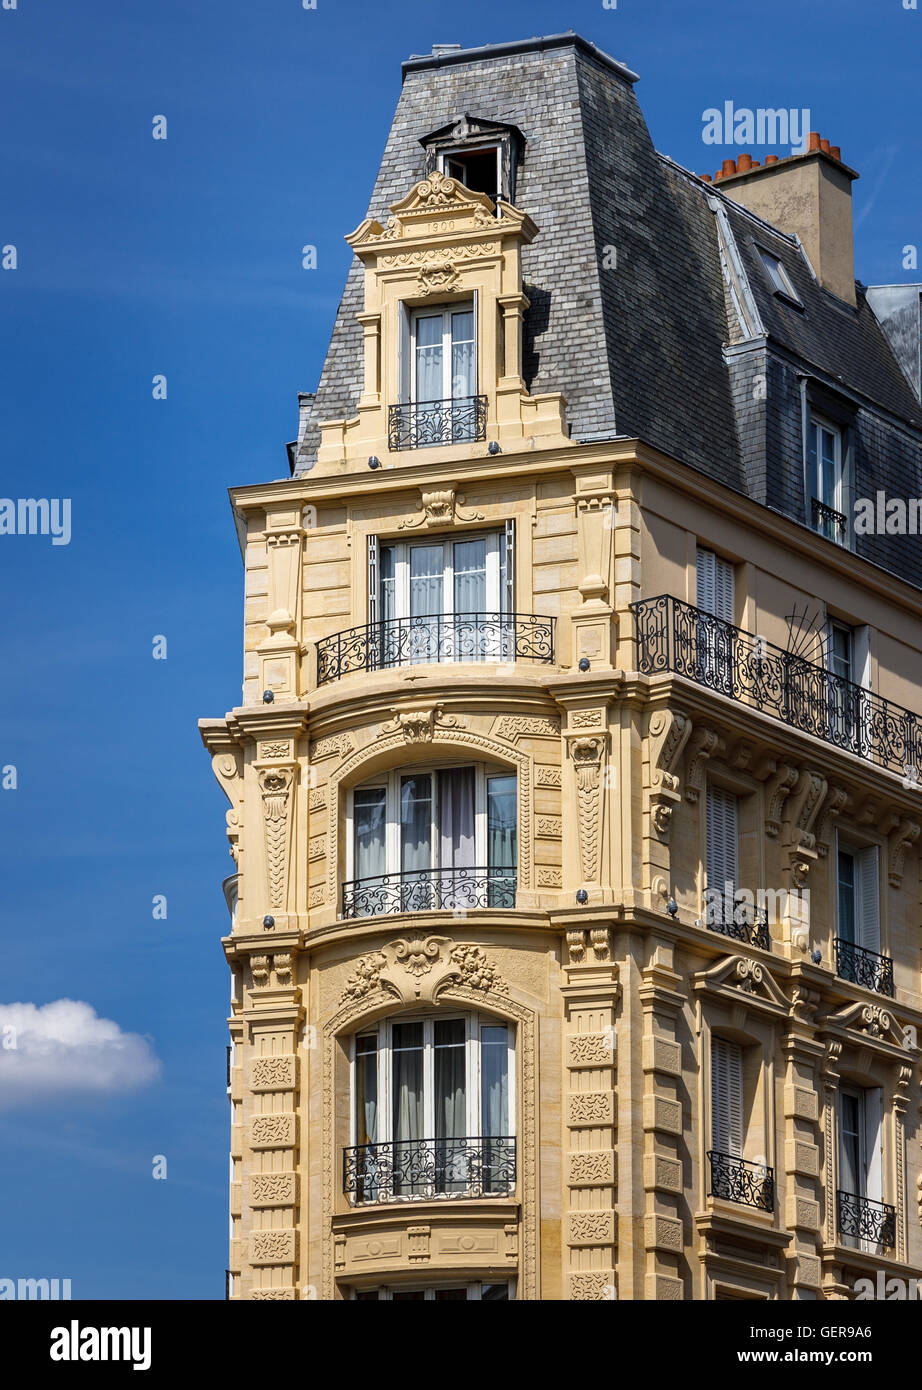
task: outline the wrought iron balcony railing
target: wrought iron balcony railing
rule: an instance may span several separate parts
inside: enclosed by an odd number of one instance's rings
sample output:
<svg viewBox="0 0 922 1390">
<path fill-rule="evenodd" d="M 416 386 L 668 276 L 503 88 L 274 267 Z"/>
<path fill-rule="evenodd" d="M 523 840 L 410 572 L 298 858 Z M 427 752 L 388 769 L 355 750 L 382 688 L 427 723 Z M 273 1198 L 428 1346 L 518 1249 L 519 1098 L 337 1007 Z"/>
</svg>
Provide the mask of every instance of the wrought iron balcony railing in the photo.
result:
<svg viewBox="0 0 922 1390">
<path fill-rule="evenodd" d="M 484 440 L 486 436 L 487 410 L 487 395 L 473 395 L 466 397 L 394 404 L 389 406 L 388 423 L 388 447 L 393 451 Z"/>
<path fill-rule="evenodd" d="M 459 613 L 451 616 L 435 615 L 392 619 L 346 630 L 317 642 L 317 681 L 321 685 L 356 671 L 378 670 L 417 664 L 448 662 L 498 662 L 528 660 L 551 664 L 554 659 L 555 618 L 544 618 L 528 614 L 487 612 L 483 613 Z"/>
<path fill-rule="evenodd" d="M 515 908 L 517 877 L 516 867 L 455 867 L 398 872 L 348 881 L 343 884 L 342 918 L 354 918 L 385 914 L 442 910 L 461 912 L 478 908 L 495 909 Z"/>
<path fill-rule="evenodd" d="M 368 1144 L 344 1149 L 343 1188 L 355 1204 L 398 1200 L 507 1195 L 514 1190 L 516 1181 L 516 1139 L 510 1136 L 479 1136 L 462 1138 L 431 1138 Z"/>
<path fill-rule="evenodd" d="M 887 996 L 894 997 L 893 960 L 839 937 L 835 937 L 836 974 L 841 978 Z"/>
<path fill-rule="evenodd" d="M 639 671 L 649 675 L 671 671 L 880 766 L 914 779 L 922 761 L 922 717 L 840 676 L 667 594 L 634 603 Z"/>
<path fill-rule="evenodd" d="M 710 1168 L 710 1186 L 708 1195 L 771 1212 L 774 1208 L 774 1168 L 749 1162 L 741 1158 L 713 1150 L 707 1152 Z"/>
<path fill-rule="evenodd" d="M 754 907 L 747 904 L 732 904 L 728 902 L 724 908 L 720 905 L 707 909 L 705 915 L 705 923 L 709 930 L 722 934 L 733 939 L 753 945 L 769 951 L 771 947 L 767 909 Z"/>
<path fill-rule="evenodd" d="M 847 545 L 847 517 L 835 509 L 823 503 L 818 498 L 813 498 L 811 510 L 812 526 L 815 531 L 839 545 Z"/>
<path fill-rule="evenodd" d="M 889 1248 L 895 1246 L 896 1218 L 895 1208 L 885 1203 L 837 1189 L 837 1222 L 840 1235 L 862 1240 L 874 1245 Z"/>
</svg>

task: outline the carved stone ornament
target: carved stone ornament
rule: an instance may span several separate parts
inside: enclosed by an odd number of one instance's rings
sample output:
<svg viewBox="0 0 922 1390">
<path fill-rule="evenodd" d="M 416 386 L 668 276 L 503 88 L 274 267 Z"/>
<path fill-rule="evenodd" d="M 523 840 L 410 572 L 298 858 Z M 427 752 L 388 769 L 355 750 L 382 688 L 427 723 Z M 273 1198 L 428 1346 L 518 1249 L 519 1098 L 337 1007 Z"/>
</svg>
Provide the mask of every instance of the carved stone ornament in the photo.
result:
<svg viewBox="0 0 922 1390">
<path fill-rule="evenodd" d="M 443 704 L 433 706 L 396 713 L 393 719 L 381 725 L 381 735 L 400 733 L 407 743 L 420 743 L 431 742 L 438 727 L 456 727 L 458 722 L 454 716 L 443 715 Z"/>
<path fill-rule="evenodd" d="M 286 767 L 272 767 L 260 771 L 258 777 L 263 803 L 269 896 L 271 909 L 279 911 L 285 908 L 289 852 L 290 810 L 293 770 Z"/>
<path fill-rule="evenodd" d="M 723 745 L 721 738 L 715 730 L 704 727 L 696 728 L 690 740 L 688 748 L 685 797 L 692 804 L 696 803 L 704 784 L 704 773 L 707 762 L 715 753 L 719 752 Z"/>
<path fill-rule="evenodd" d="M 379 993 L 393 997 L 404 1003 L 432 1002 L 442 989 L 452 985 L 489 993 L 506 995 L 508 987 L 481 947 L 473 944 L 453 944 L 450 938 L 417 934 L 388 942 L 382 949 L 362 957 L 343 989 L 341 1002 L 358 1001 Z"/>
<path fill-rule="evenodd" d="M 598 856 L 600 837 L 600 796 L 602 760 L 605 744 L 603 736 L 575 738 L 570 744 L 570 752 L 576 775 L 576 789 L 582 878 L 587 882 L 597 882 L 599 877 Z"/>
<path fill-rule="evenodd" d="M 453 524 L 455 521 L 466 522 L 484 521 L 484 513 L 475 509 L 469 511 L 464 507 L 465 499 L 463 494 L 456 495 L 454 488 L 430 491 L 422 491 L 420 495 L 420 505 L 416 515 L 406 518 L 399 523 L 398 529 L 413 529 L 423 526 L 437 526 Z"/>
<path fill-rule="evenodd" d="M 650 783 L 650 812 L 656 833 L 665 841 L 668 837 L 673 811 L 681 799 L 679 778 L 675 769 L 692 731 L 692 724 L 687 716 L 677 711 L 662 708 L 651 715 L 648 728 L 649 748 L 648 756 Z"/>
</svg>

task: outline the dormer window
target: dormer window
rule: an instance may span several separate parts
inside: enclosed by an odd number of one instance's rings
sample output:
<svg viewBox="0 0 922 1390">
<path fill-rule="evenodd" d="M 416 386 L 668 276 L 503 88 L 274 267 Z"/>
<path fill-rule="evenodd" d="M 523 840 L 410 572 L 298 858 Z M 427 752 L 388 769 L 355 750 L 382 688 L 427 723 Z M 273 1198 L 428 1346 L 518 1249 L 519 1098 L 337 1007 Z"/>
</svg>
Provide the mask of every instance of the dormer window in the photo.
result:
<svg viewBox="0 0 922 1390">
<path fill-rule="evenodd" d="M 462 148 L 443 152 L 440 157 L 441 172 L 457 180 L 470 190 L 487 194 L 495 204 L 502 195 L 502 168 L 501 149 L 498 144 L 476 148 Z"/>
<path fill-rule="evenodd" d="M 404 310 L 405 344 L 401 374 L 401 402 L 390 408 L 389 439 L 391 449 L 411 449 L 472 442 L 485 438 L 486 397 L 478 394 L 476 302 L 467 302 Z"/>
<path fill-rule="evenodd" d="M 811 525 L 815 531 L 840 545 L 847 545 L 847 517 L 845 513 L 845 450 L 842 430 L 832 422 L 811 414 L 808 425 L 809 457 L 809 478 L 811 493 Z"/>
</svg>

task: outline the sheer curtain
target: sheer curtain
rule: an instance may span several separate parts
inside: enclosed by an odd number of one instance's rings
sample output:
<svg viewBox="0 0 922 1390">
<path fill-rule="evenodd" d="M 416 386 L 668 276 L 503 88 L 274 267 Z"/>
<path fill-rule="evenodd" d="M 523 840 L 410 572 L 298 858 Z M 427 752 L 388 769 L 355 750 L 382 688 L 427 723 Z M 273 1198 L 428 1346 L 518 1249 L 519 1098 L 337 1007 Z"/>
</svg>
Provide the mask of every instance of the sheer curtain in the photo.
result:
<svg viewBox="0 0 922 1390">
<path fill-rule="evenodd" d="M 417 317 L 416 322 L 416 399 L 418 403 L 437 401 L 443 399 L 443 314 L 433 316 Z"/>
<path fill-rule="evenodd" d="M 482 1171 L 483 1191 L 490 1192 L 504 1185 L 508 1170 L 509 1144 L 498 1141 L 509 1137 L 508 1051 L 509 1043 L 508 1030 L 505 1025 L 483 1025 L 480 1030 L 481 1096 Z"/>
<path fill-rule="evenodd" d="M 476 438 L 476 423 L 469 407 L 469 398 L 476 394 L 476 374 L 474 332 L 474 316 L 472 311 L 456 312 L 451 315 L 452 354 L 451 367 L 451 394 L 453 401 L 468 402 L 452 409 L 450 441 Z"/>
<path fill-rule="evenodd" d="M 353 878 L 359 880 L 385 874 L 386 789 L 382 788 L 356 788 L 353 799 L 354 859 Z"/>
<path fill-rule="evenodd" d="M 410 659 L 417 662 L 438 661 L 441 627 L 439 617 L 443 611 L 443 584 L 445 557 L 443 544 L 433 545 L 414 545 L 410 547 Z"/>
<path fill-rule="evenodd" d="M 439 857 L 442 906 L 448 909 L 476 905 L 476 884 L 470 871 L 475 867 L 474 768 L 443 769 L 439 774 Z M 460 870 L 451 874 L 446 870 Z"/>
<path fill-rule="evenodd" d="M 400 842 L 402 885 L 402 911 L 420 910 L 430 904 L 432 893 L 432 777 L 428 774 L 403 776 L 400 786 Z"/>
<path fill-rule="evenodd" d="M 434 1066 L 436 1163 L 435 1184 L 437 1192 L 456 1192 L 466 1189 L 468 1178 L 468 1166 L 466 1154 L 467 1123 L 466 1066 L 466 1027 L 464 1019 L 436 1020 L 434 1027 Z"/>
<path fill-rule="evenodd" d="M 488 905 L 496 907 L 515 907 L 517 852 L 517 777 L 513 774 L 487 777 L 487 861 L 489 881 Z"/>
<path fill-rule="evenodd" d="M 378 1135 L 378 1055 L 376 1035 L 365 1035 L 355 1039 L 355 1144 L 360 1147 L 376 1144 Z M 356 1193 L 358 1200 L 374 1200 L 377 1194 L 378 1158 L 374 1149 L 356 1155 Z"/>
<path fill-rule="evenodd" d="M 392 1035 L 394 1171 L 394 1193 L 417 1194 L 422 1190 L 426 1157 L 419 1142 L 424 1139 L 423 1074 L 423 1023 L 393 1024 Z"/>
</svg>

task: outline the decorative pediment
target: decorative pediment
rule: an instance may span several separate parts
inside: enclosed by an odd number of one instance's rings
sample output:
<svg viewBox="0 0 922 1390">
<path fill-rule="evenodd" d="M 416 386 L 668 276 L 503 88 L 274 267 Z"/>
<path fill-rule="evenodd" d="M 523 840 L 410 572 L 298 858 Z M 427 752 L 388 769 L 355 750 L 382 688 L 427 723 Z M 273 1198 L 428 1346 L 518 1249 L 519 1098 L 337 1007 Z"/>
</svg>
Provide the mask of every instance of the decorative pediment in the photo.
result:
<svg viewBox="0 0 922 1390">
<path fill-rule="evenodd" d="M 859 1003 L 850 1004 L 836 1013 L 828 1016 L 824 1021 L 826 1027 L 858 1034 L 862 1044 L 877 1042 L 895 1047 L 904 1052 L 917 1050 L 915 1029 L 911 1026 L 905 1027 L 897 1022 L 891 1010 L 883 1005 Z"/>
<path fill-rule="evenodd" d="M 378 950 L 361 958 L 345 985 L 341 998 L 343 1004 L 362 1001 L 373 1007 L 377 999 L 383 1004 L 392 999 L 402 1004 L 431 1003 L 449 985 L 490 994 L 507 995 L 508 987 L 481 947 L 473 944 L 457 944 L 447 937 L 418 933 L 391 941 Z"/>
<path fill-rule="evenodd" d="M 791 1002 L 781 989 L 771 972 L 762 963 L 743 956 L 728 956 L 710 969 L 696 974 L 694 988 L 697 993 L 707 993 L 720 998 L 733 1005 L 753 1006 L 765 1012 L 787 1016 L 791 1010 Z"/>
<path fill-rule="evenodd" d="M 460 144 L 469 141 L 495 141 L 504 137 L 513 136 L 524 144 L 524 137 L 518 127 L 513 125 L 480 118 L 464 113 L 457 119 L 420 138 L 419 143 L 427 148 L 434 145 L 447 144 Z"/>
<path fill-rule="evenodd" d="M 392 214 L 385 229 L 376 219 L 365 219 L 354 232 L 344 239 L 360 255 L 369 250 L 376 250 L 379 243 L 449 236 L 453 234 L 485 234 L 489 237 L 517 235 L 526 242 L 531 241 L 538 230 L 525 213 L 504 202 L 502 226 L 497 220 L 493 201 L 485 194 L 469 189 L 459 181 L 434 169 L 426 178 L 417 182 L 406 196 L 389 206 Z M 471 245 L 461 249 L 463 254 L 476 254 Z"/>
</svg>

